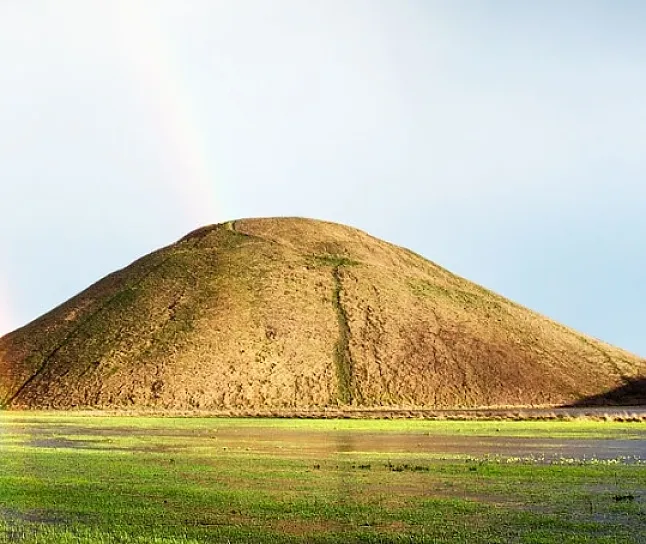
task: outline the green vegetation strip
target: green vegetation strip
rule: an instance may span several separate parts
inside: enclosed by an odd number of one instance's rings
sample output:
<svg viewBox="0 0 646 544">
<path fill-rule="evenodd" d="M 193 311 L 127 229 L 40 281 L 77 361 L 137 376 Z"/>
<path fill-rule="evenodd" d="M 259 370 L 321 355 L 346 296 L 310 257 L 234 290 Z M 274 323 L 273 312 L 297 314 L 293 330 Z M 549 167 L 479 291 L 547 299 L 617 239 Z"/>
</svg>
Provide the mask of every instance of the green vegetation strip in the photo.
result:
<svg viewBox="0 0 646 544">
<path fill-rule="evenodd" d="M 184 542 L 355 543 L 453 542 L 464 543 L 637 543 L 646 541 L 646 465 L 617 463 L 547 464 L 469 458 L 443 458 L 403 449 L 395 455 L 379 452 L 361 453 L 345 447 L 331 447 L 309 452 L 309 439 L 321 444 L 321 433 L 340 433 L 350 441 L 361 436 L 377 440 L 395 432 L 411 439 L 430 433 L 440 436 L 530 436 L 542 438 L 645 438 L 645 425 L 602 422 L 494 422 L 350 421 L 95 417 L 2 412 L 0 416 L 0 542 L 49 543 L 177 543 Z"/>
<path fill-rule="evenodd" d="M 352 370 L 353 365 L 349 345 L 350 333 L 347 315 L 341 300 L 342 286 L 340 268 L 340 264 L 333 268 L 334 289 L 332 301 L 337 317 L 339 328 L 339 336 L 335 346 L 334 358 L 336 363 L 337 372 L 338 394 L 340 404 L 351 404 L 353 399 L 352 388 Z"/>
<path fill-rule="evenodd" d="M 447 436 L 488 436 L 511 437 L 605 439 L 634 438 L 646 439 L 646 422 L 616 422 L 581 418 L 569 420 L 440 420 L 408 419 L 315 419 L 263 418 L 247 417 L 243 418 L 215 417 L 150 417 L 134 415 L 111 416 L 97 412 L 95 416 L 70 412 L 48 412 L 40 411 L 0 412 L 0 429 L 5 429 L 9 426 L 23 426 L 44 424 L 104 428 L 170 429 L 198 430 L 203 429 L 242 429 L 246 428 L 277 429 L 300 429 L 313 432 L 326 432 L 333 431 L 395 433 L 401 432 Z"/>
</svg>

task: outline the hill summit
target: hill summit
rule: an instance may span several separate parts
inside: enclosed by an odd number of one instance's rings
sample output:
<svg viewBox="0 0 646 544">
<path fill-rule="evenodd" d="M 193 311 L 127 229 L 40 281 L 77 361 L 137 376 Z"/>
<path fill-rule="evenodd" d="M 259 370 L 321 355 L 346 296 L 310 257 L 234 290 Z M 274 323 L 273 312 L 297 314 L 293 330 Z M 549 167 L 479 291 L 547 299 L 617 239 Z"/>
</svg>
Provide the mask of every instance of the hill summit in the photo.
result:
<svg viewBox="0 0 646 544">
<path fill-rule="evenodd" d="M 453 274 L 418 255 L 343 225 L 299 218 L 271 218 L 233 221 L 200 229 L 110 275 L 42 317 L 0 339 L 0 402 L 4 407 L 202 410 L 304 410 L 343 406 L 367 407 L 445 408 L 567 404 L 602 395 L 646 376 L 646 360 L 571 330 Z"/>
</svg>

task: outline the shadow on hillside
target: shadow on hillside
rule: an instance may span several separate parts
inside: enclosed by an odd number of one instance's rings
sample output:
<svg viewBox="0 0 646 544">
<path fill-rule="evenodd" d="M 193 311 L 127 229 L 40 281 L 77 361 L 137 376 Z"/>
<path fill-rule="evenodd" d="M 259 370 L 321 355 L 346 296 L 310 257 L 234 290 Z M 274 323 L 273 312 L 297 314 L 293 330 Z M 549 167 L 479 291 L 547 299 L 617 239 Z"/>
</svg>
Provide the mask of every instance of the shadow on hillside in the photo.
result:
<svg viewBox="0 0 646 544">
<path fill-rule="evenodd" d="M 646 405 L 646 377 L 641 377 L 636 379 L 626 379 L 623 385 L 603 393 L 584 398 L 567 406 L 569 407 L 600 406 L 629 406 Z"/>
</svg>

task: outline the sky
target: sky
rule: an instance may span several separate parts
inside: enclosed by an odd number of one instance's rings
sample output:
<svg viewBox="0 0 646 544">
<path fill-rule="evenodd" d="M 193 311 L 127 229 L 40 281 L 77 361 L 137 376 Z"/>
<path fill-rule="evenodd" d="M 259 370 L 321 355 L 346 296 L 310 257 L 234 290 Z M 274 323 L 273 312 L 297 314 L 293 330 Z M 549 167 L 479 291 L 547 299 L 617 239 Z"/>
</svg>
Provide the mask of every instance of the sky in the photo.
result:
<svg viewBox="0 0 646 544">
<path fill-rule="evenodd" d="M 456 273 L 580 331 L 646 356 L 646 245 L 646 4 L 640 1 L 390 0 L 38 0 L 28 1 L 0 1 L 0 335 L 22 326 L 111 272 L 205 224 L 255 216 L 303 216 L 342 222 L 413 250 Z"/>
</svg>

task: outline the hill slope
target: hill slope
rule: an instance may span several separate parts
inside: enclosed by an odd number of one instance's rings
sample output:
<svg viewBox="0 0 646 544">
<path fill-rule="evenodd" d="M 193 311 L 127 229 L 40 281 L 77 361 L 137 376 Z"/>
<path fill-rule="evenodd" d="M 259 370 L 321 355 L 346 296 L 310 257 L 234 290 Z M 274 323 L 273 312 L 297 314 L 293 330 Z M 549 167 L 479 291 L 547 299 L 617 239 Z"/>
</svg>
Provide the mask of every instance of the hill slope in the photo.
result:
<svg viewBox="0 0 646 544">
<path fill-rule="evenodd" d="M 73 407 L 244 410 L 338 406 L 462 407 L 572 403 L 601 394 L 646 374 L 646 362 L 626 352 L 590 338 L 551 321 L 455 275 L 405 249 L 383 242 L 355 229 L 331 223 L 302 219 L 255 219 L 205 227 L 107 277 L 34 322 L 0 339 L 0 403 L 12 407 L 49 408 Z"/>
</svg>

